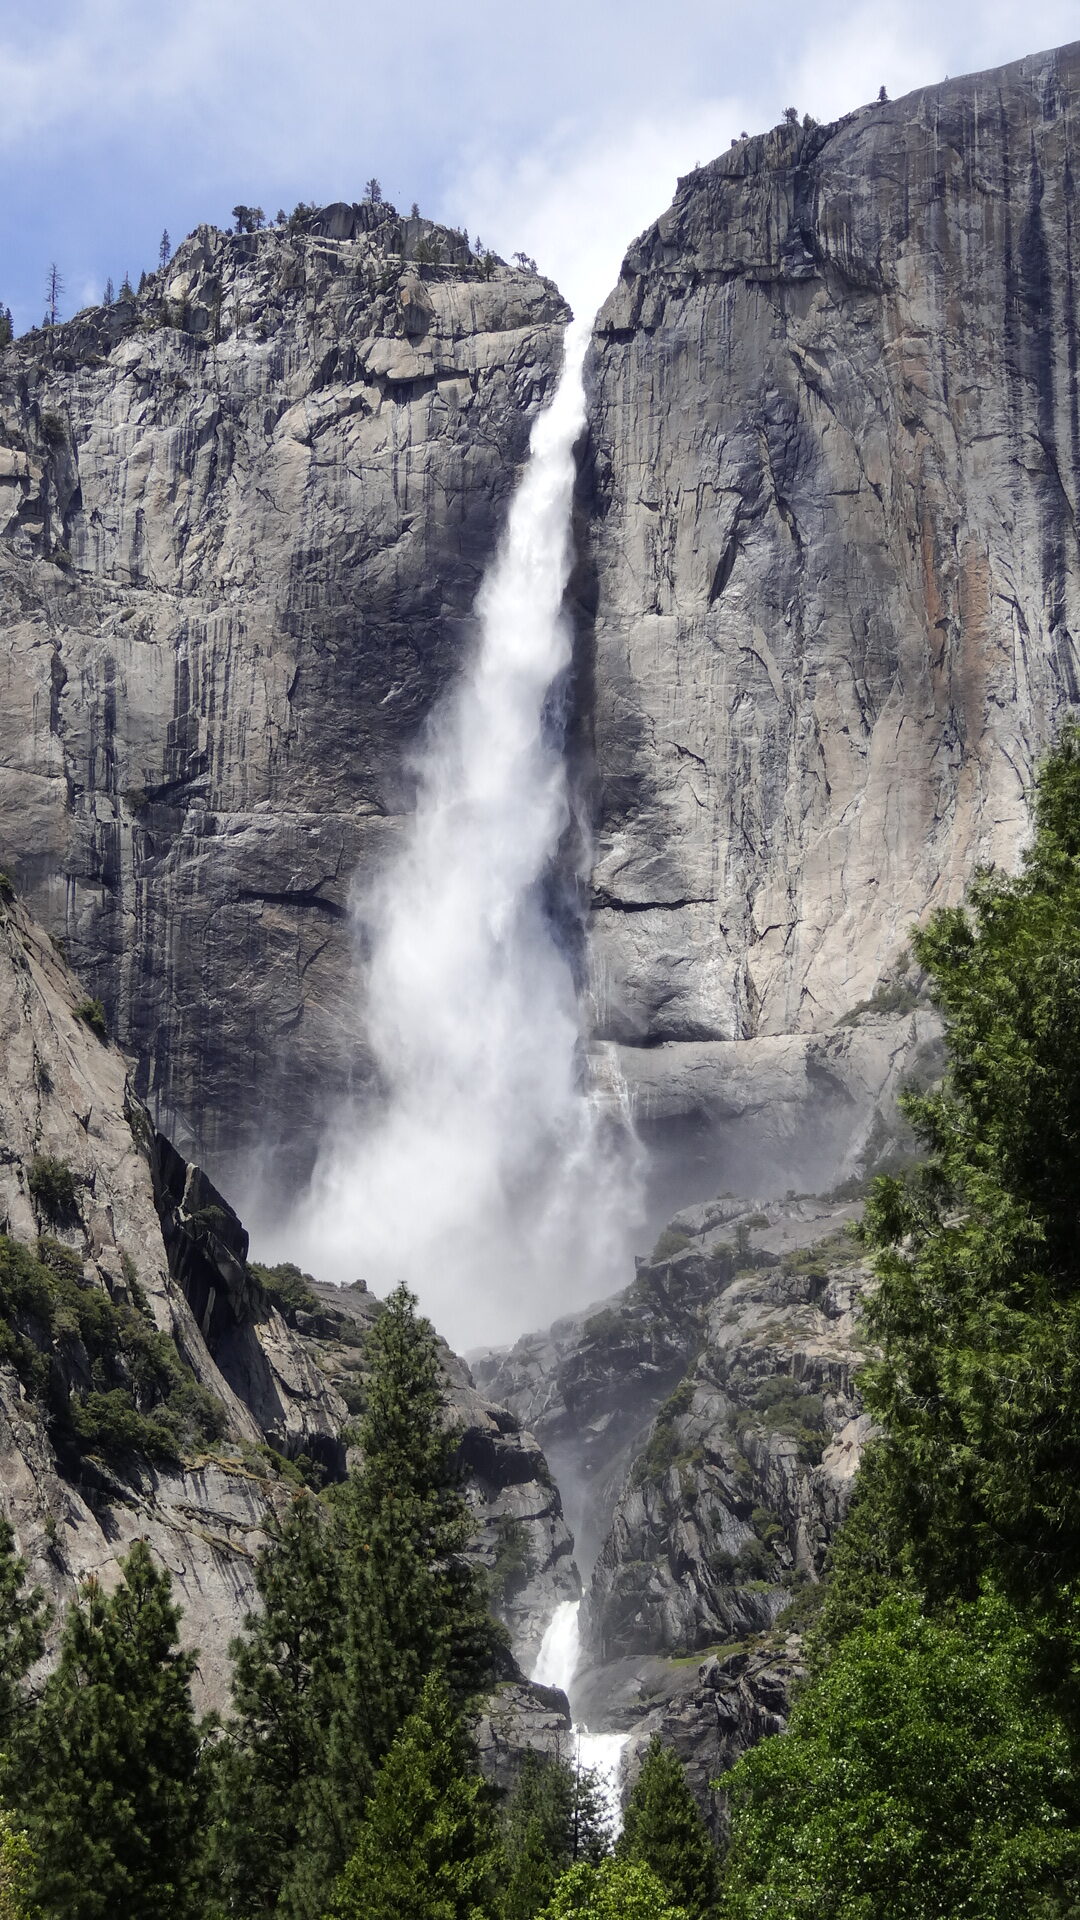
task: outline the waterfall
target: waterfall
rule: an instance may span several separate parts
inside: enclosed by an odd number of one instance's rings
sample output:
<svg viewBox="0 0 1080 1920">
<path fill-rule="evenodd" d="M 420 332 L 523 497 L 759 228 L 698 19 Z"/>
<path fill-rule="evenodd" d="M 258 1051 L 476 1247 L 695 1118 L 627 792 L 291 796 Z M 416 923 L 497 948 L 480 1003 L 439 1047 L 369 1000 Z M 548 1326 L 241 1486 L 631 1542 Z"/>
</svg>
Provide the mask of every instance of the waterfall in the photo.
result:
<svg viewBox="0 0 1080 1920">
<path fill-rule="evenodd" d="M 611 1090 L 586 1072 L 572 962 L 552 923 L 548 896 L 554 865 L 573 825 L 562 735 L 572 636 L 562 604 L 572 562 L 571 520 L 576 444 L 586 422 L 582 369 L 588 328 L 577 322 L 567 332 L 564 368 L 551 404 L 537 419 L 504 536 L 478 596 L 476 643 L 455 685 L 432 717 L 416 758 L 417 801 L 384 872 L 353 906 L 363 959 L 358 989 L 377 1083 L 376 1098 L 335 1125 L 289 1237 L 289 1251 L 323 1277 L 346 1282 L 361 1274 L 381 1289 L 404 1278 L 444 1333 L 459 1347 L 496 1343 L 624 1283 L 636 1218 L 634 1137 Z"/>
<path fill-rule="evenodd" d="M 549 1623 L 531 1676 L 535 1683 L 560 1688 L 568 1697 L 573 1715 L 573 1684 L 580 1658 L 579 1619 L 580 1601 L 560 1602 Z M 617 1831 L 621 1821 L 620 1777 L 624 1751 L 630 1736 L 618 1733 L 595 1734 L 575 1720 L 573 1726 L 575 1758 L 582 1766 L 595 1770 L 607 1810 Z"/>
</svg>

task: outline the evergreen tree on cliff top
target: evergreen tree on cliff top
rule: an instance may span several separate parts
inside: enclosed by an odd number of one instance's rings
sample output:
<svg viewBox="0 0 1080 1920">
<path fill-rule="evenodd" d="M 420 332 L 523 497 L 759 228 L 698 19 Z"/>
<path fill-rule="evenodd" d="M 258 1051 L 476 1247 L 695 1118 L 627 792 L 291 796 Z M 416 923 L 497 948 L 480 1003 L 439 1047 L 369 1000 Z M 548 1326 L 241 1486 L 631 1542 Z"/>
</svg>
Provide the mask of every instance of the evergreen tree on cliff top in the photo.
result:
<svg viewBox="0 0 1080 1920">
<path fill-rule="evenodd" d="M 473 1527 L 459 1484 L 456 1437 L 446 1426 L 438 1343 L 407 1289 L 398 1288 L 384 1305 L 367 1343 L 367 1404 L 357 1433 L 363 1464 L 346 1482 L 296 1513 L 257 1569 L 264 1612 L 251 1620 L 236 1655 L 236 1724 L 228 1751 L 219 1756 L 213 1850 L 228 1891 L 227 1912 L 248 1916 L 276 1913 L 293 1920 L 319 1920 L 335 1878 L 349 1859 L 375 1774 L 432 1673 L 441 1676 L 457 1711 L 495 1681 L 504 1636 L 488 1614 L 486 1581 L 464 1554 Z"/>
<path fill-rule="evenodd" d="M 35 1897 L 46 1915 L 67 1920 L 178 1920 L 196 1911 L 193 1888 L 198 1804 L 196 1773 L 200 1740 L 188 1688 L 196 1657 L 180 1650 L 168 1575 L 156 1569 L 146 1543 L 137 1540 L 122 1567 L 122 1582 L 109 1596 L 94 1579 L 86 1581 L 67 1614 L 58 1667 L 47 1682 L 34 1729 L 22 1810 L 37 1858 Z"/>
</svg>

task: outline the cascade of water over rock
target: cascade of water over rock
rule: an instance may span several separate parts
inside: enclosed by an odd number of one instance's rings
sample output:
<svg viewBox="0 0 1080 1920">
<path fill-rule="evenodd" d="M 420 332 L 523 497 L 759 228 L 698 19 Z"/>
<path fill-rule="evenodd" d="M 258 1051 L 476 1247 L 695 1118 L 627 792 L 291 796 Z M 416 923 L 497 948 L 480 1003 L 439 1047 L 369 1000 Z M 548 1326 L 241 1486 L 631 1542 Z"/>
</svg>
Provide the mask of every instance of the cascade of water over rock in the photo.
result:
<svg viewBox="0 0 1080 1920">
<path fill-rule="evenodd" d="M 582 370 L 587 329 L 577 322 L 568 329 L 564 368 L 552 403 L 537 419 L 502 543 L 477 597 L 477 644 L 427 729 L 415 763 L 418 799 L 378 885 L 355 905 L 362 958 L 359 987 L 377 1088 L 332 1134 L 289 1242 L 321 1276 L 347 1281 L 360 1272 L 381 1288 L 403 1278 L 456 1347 L 490 1344 L 624 1282 L 635 1218 L 633 1129 L 585 1069 L 574 967 L 551 910 L 552 878 L 574 824 L 564 750 L 564 714 L 572 641 L 563 601 L 572 562 L 571 515 L 577 442 L 586 421 Z"/>
<path fill-rule="evenodd" d="M 565 1601 L 557 1607 L 546 1631 L 532 1675 L 535 1683 L 559 1688 L 567 1695 L 573 1716 L 573 1684 L 580 1658 L 579 1615 L 580 1601 Z M 575 1719 L 573 1727 L 575 1757 L 582 1766 L 596 1770 L 606 1807 L 617 1830 L 621 1822 L 621 1771 L 623 1755 L 629 1736 L 623 1733 L 593 1733 Z"/>
</svg>

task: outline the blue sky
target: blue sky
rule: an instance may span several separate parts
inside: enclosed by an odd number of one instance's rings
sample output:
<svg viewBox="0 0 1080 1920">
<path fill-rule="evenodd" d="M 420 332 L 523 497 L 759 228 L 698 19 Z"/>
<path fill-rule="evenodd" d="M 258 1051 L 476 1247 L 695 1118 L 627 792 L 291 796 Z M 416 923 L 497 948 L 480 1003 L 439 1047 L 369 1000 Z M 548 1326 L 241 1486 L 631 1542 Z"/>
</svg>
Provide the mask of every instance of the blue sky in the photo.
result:
<svg viewBox="0 0 1080 1920">
<path fill-rule="evenodd" d="M 412 0 L 408 6 L 327 0 L 54 0 L 43 6 L 0 0 L 0 301 L 11 306 L 19 329 L 41 319 L 47 266 L 55 259 L 66 282 L 65 314 L 97 298 L 106 279 L 154 265 L 163 226 L 176 242 L 203 219 L 225 225 L 237 200 L 288 209 L 298 200 L 358 199 L 372 171 L 393 201 L 467 228 L 504 253 L 524 247 L 579 305 L 596 304 L 613 281 L 626 243 L 669 203 L 677 175 L 723 148 L 734 134 L 774 124 L 788 103 L 825 120 L 872 97 L 883 82 L 892 94 L 1080 37 L 1077 1 L 911 0 L 902 8 L 824 0 L 786 6 L 772 0 L 553 0 L 528 8 L 487 0 Z"/>
</svg>

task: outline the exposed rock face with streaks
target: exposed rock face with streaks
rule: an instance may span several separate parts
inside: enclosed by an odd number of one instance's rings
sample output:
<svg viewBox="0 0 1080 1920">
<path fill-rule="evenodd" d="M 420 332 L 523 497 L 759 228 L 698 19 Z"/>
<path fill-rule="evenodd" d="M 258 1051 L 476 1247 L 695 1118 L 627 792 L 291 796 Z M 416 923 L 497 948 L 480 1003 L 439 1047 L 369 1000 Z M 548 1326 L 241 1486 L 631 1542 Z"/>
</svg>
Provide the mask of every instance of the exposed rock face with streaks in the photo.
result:
<svg viewBox="0 0 1080 1920">
<path fill-rule="evenodd" d="M 550 282 L 497 264 L 490 279 L 454 233 L 368 205 L 322 209 L 298 229 L 231 235 L 200 228 L 141 297 L 25 337 L 0 357 L 0 860 L 106 1006 L 112 1030 L 138 1058 L 137 1083 L 164 1129 L 222 1178 L 239 1151 L 280 1145 L 293 1172 L 311 1150 L 313 1132 L 358 1071 L 346 913 L 348 893 L 386 850 L 411 796 L 407 749 L 466 644 L 473 597 L 494 545 L 534 418 L 559 368 L 566 308 Z"/>
<path fill-rule="evenodd" d="M 785 1725 L 791 1683 L 801 1672 L 800 1612 L 813 1605 L 827 1550 L 845 1511 L 869 1426 L 853 1379 L 864 1355 L 857 1312 L 869 1284 L 868 1264 L 846 1228 L 859 1210 L 855 1202 L 760 1203 L 724 1198 L 677 1215 L 625 1293 L 477 1365 L 482 1384 L 535 1428 L 557 1471 L 586 1556 L 597 1554 L 582 1612 L 582 1666 L 575 1685 L 575 1711 L 587 1724 L 631 1731 L 636 1750 L 657 1730 L 675 1746 L 717 1832 L 726 1814 L 708 1786 L 755 1740 Z"/>
<path fill-rule="evenodd" d="M 365 1342 L 380 1305 L 361 1287 L 308 1289 L 276 1302 L 274 1276 L 248 1266 L 246 1233 L 220 1193 L 154 1129 L 129 1083 L 127 1063 L 117 1047 L 94 1030 L 95 1012 L 42 929 L 0 889 L 0 1234 L 0 1504 L 38 1581 L 61 1608 L 80 1575 L 93 1572 L 109 1584 L 134 1538 L 143 1536 L 172 1575 L 188 1644 L 200 1648 L 199 1697 L 218 1709 L 227 1705 L 228 1644 L 256 1599 L 252 1565 L 272 1514 L 284 1510 L 303 1486 L 294 1461 L 333 1479 L 345 1471 L 350 1408 L 362 1393 Z M 459 1433 L 466 1490 L 477 1517 L 476 1555 L 496 1574 L 498 1605 L 522 1659 L 531 1662 L 548 1617 L 581 1588 L 559 1499 L 539 1446 L 510 1413 L 480 1396 L 462 1362 L 446 1349 L 447 1419 Z M 146 1407 L 139 1364 L 149 1354 L 204 1394 L 211 1435 L 164 1458 L 71 1434 L 62 1417 L 64 1402 L 115 1384 L 134 1411 Z M 69 1310 L 53 1314 L 51 1338 L 11 1292 L 4 1247 L 34 1249 L 111 1317 L 118 1336 L 105 1383 Z M 564 1708 L 518 1684 L 510 1726 L 496 1740 L 502 1765 L 515 1739 L 543 1742 Z M 41 1358 L 37 1380 L 25 1363 L 32 1345 Z"/>
<path fill-rule="evenodd" d="M 1026 830 L 1025 788 L 1062 712 L 1079 697 L 1080 590 L 1075 177 L 1080 44 L 859 110 L 832 126 L 785 126 L 743 142 L 681 182 L 672 208 L 629 250 L 618 286 L 599 314 L 590 365 L 591 457 L 581 494 L 583 646 L 589 649 L 598 836 L 590 943 L 598 1032 L 621 1043 L 621 1064 L 649 1112 L 721 1130 L 725 1150 L 772 1155 L 779 1192 L 821 1181 L 823 1127 L 833 1164 L 858 1148 L 869 1115 L 863 1064 L 824 1043 L 837 1017 L 872 994 L 927 906 L 956 899 L 977 861 L 1014 863 Z M 762 1111 L 765 1089 L 798 1073 L 800 1057 L 811 1083 L 800 1109 Z"/>
</svg>

